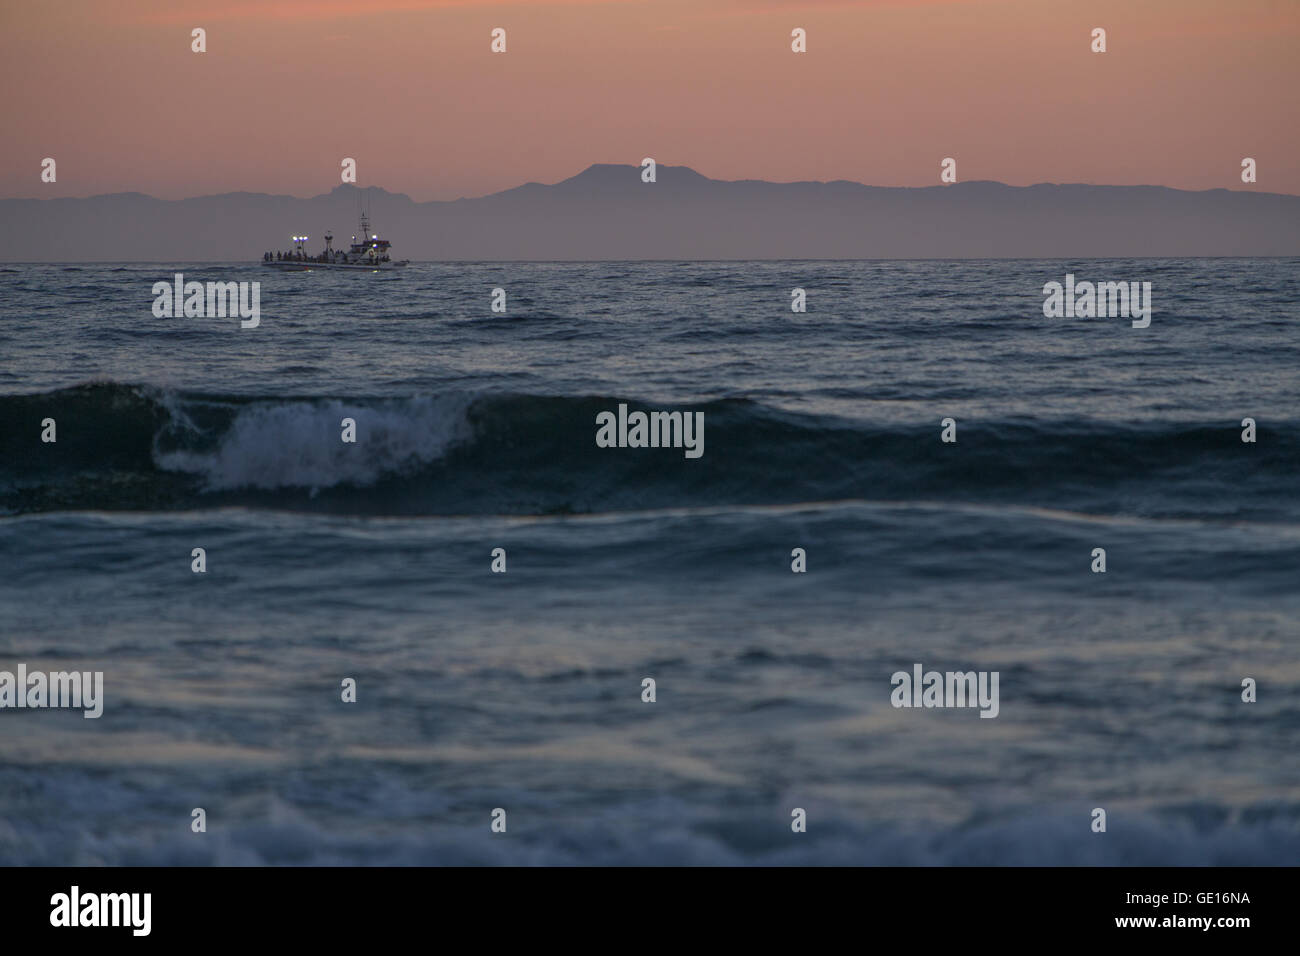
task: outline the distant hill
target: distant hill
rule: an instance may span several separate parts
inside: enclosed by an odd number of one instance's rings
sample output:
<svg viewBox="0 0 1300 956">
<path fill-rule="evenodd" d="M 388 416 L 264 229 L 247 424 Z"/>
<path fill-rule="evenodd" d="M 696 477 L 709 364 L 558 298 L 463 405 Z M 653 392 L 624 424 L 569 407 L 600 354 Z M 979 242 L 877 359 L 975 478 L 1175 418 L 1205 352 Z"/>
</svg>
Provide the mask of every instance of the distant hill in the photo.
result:
<svg viewBox="0 0 1300 956">
<path fill-rule="evenodd" d="M 574 177 L 552 185 L 532 183 L 480 198 L 421 203 L 381 189 L 368 190 L 373 227 L 393 242 L 396 255 L 414 260 L 913 258 L 1176 256 L 1300 256 L 1300 196 L 1223 190 L 1194 192 L 1154 186 L 1033 185 L 1025 188 L 981 181 L 917 188 L 877 187 L 844 181 L 782 183 L 712 180 L 686 167 L 659 166 L 655 184 L 642 183 L 638 166 L 594 165 Z M 265 250 L 289 248 L 292 233 L 311 235 L 310 250 L 317 251 L 328 228 L 343 245 L 357 229 L 358 189 L 344 184 L 311 199 L 241 192 L 171 202 L 129 192 L 78 199 L 0 199 L 0 261 L 257 261 Z"/>
</svg>

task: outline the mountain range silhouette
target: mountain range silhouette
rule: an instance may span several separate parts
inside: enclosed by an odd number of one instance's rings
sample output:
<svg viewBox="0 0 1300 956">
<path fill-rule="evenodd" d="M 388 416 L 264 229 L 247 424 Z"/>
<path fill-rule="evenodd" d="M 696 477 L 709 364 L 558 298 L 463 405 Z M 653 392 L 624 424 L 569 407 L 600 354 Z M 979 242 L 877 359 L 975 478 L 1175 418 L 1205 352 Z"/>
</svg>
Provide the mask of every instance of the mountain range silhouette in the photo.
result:
<svg viewBox="0 0 1300 956">
<path fill-rule="evenodd" d="M 394 257 L 424 260 L 772 259 L 1263 256 L 1300 256 L 1300 196 L 1240 190 L 1187 191 L 1158 186 L 1047 184 L 1018 187 L 985 180 L 921 187 L 880 187 L 845 181 L 775 183 L 758 180 L 720 181 L 683 166 L 657 166 L 655 183 L 643 183 L 639 165 L 596 164 L 556 184 L 529 183 L 479 198 L 423 202 L 376 187 L 364 190 L 374 230 L 394 243 Z M 166 201 L 135 192 L 79 198 L 0 200 L 0 261 L 257 261 L 266 250 L 291 248 L 291 235 L 307 234 L 309 251 L 319 251 L 327 228 L 343 246 L 357 229 L 358 187 L 344 184 L 310 198 L 242 192 Z"/>
</svg>

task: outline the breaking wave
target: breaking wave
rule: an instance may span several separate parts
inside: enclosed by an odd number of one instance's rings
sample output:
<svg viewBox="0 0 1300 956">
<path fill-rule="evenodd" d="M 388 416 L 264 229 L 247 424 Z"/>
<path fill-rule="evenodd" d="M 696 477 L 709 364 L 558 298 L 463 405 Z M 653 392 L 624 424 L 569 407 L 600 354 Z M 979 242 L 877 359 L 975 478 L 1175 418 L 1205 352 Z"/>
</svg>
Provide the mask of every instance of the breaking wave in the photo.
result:
<svg viewBox="0 0 1300 956">
<path fill-rule="evenodd" d="M 777 504 L 846 499 L 1002 502 L 1152 516 L 1263 518 L 1295 517 L 1294 483 L 1300 450 L 1293 422 L 1264 423 L 1257 444 L 1242 444 L 1236 423 L 1163 423 L 962 421 L 958 446 L 940 442 L 938 422 L 900 426 L 785 411 L 743 399 L 725 399 L 689 406 L 705 413 L 705 455 L 688 461 L 680 449 L 601 449 L 594 444 L 596 415 L 625 401 L 633 408 L 656 409 L 664 405 L 625 397 L 443 394 L 390 398 L 235 396 L 167 391 L 148 386 L 102 383 L 0 399 L 0 510 L 8 514 L 62 510 L 176 510 L 230 505 L 361 514 L 567 514 L 664 507 Z M 41 442 L 41 421 L 56 419 L 57 443 Z M 357 442 L 341 441 L 342 421 L 356 421 Z"/>
</svg>

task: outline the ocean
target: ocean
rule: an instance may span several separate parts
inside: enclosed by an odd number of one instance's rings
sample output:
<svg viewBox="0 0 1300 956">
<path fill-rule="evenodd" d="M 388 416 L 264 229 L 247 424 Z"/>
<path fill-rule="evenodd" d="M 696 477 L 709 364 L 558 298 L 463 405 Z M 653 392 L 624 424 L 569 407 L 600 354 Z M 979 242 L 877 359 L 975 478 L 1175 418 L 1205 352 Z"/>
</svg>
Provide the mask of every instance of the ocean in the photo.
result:
<svg viewBox="0 0 1300 956">
<path fill-rule="evenodd" d="M 0 670 L 103 672 L 102 717 L 71 709 L 0 708 L 0 865 L 518 864 L 1286 865 L 1300 860 L 1300 259 L 1115 259 L 973 261 L 417 263 L 395 274 L 280 273 L 244 263 L 0 265 Z M 1152 283 L 1150 327 L 1121 318 L 1045 318 L 1043 285 L 1077 279 Z M 703 455 L 672 448 L 597 447 L 597 415 L 628 409 L 703 412 Z M 260 325 L 241 329 L 239 318 L 155 317 L 152 285 L 185 280 L 260 283 Z M 894 706 L 893 674 L 923 671 L 998 673 L 999 708 Z M 807 312 L 791 312 L 792 289 L 806 290 Z"/>
</svg>

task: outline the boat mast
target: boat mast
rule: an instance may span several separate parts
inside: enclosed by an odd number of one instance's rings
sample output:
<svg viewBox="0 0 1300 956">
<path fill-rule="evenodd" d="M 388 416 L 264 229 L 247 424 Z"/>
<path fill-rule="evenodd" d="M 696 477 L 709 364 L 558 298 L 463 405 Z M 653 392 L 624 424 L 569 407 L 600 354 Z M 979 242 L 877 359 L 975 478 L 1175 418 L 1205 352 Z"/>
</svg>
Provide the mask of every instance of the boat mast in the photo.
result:
<svg viewBox="0 0 1300 956">
<path fill-rule="evenodd" d="M 369 241 L 370 233 L 370 227 L 367 210 L 362 206 L 360 216 L 361 236 L 361 240 L 364 244 Z M 359 205 L 361 200 L 361 191 L 358 192 L 359 200 Z"/>
</svg>

